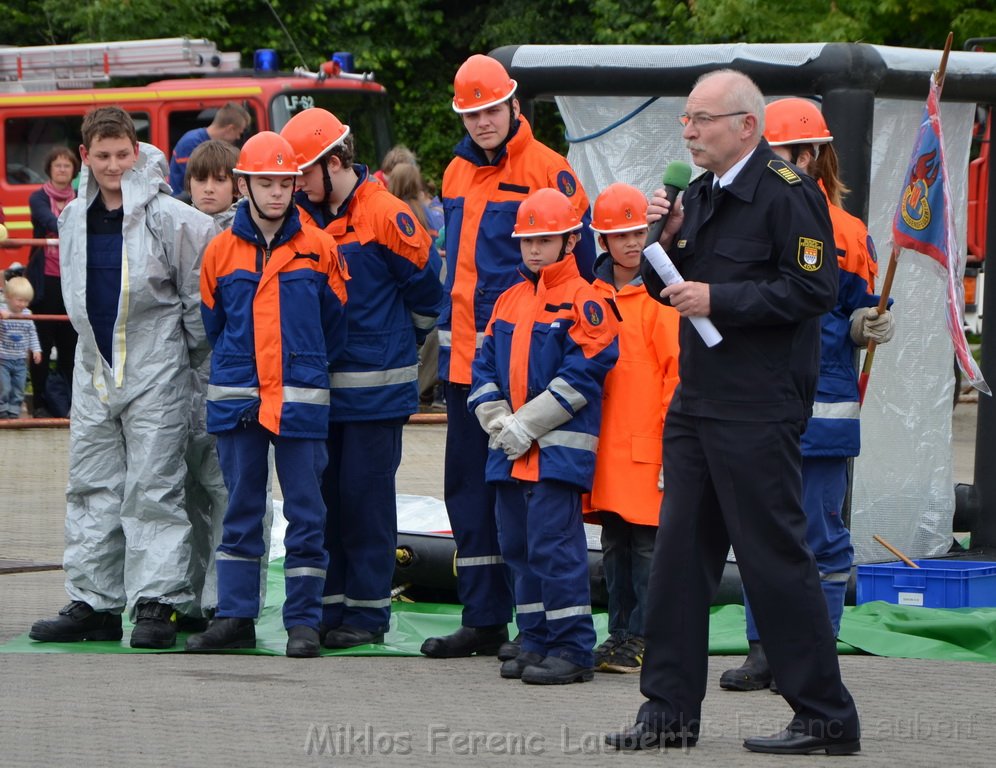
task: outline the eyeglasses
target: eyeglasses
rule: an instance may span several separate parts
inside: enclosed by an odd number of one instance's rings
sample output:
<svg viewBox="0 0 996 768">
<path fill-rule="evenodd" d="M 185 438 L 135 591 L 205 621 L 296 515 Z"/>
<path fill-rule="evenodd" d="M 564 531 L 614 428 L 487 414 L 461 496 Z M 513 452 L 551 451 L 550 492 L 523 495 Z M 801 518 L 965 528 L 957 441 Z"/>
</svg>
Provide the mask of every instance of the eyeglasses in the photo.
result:
<svg viewBox="0 0 996 768">
<path fill-rule="evenodd" d="M 704 126 L 714 123 L 717 119 L 732 116 L 742 116 L 750 113 L 744 111 L 734 112 L 714 115 L 707 113 L 698 113 L 691 115 L 684 113 L 678 115 L 678 120 L 682 126 L 687 126 L 690 124 L 700 126 Z"/>
</svg>

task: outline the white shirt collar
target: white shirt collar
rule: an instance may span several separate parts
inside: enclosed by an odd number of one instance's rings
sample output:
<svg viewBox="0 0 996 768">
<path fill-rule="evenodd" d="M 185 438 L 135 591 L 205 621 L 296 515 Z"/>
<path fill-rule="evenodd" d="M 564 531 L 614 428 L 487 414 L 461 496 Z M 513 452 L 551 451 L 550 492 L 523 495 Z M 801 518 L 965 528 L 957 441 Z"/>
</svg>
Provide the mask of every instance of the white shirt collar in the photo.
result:
<svg viewBox="0 0 996 768">
<path fill-rule="evenodd" d="M 754 153 L 757 149 L 755 147 L 719 178 L 717 182 L 720 187 L 724 188 L 732 183 Z"/>
</svg>

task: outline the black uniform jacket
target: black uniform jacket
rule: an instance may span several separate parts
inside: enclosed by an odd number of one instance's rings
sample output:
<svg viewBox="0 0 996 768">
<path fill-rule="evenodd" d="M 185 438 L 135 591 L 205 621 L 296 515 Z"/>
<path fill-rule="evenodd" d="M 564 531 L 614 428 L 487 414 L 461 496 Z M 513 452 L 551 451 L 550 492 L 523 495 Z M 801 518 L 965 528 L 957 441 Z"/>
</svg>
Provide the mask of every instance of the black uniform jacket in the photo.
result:
<svg viewBox="0 0 996 768">
<path fill-rule="evenodd" d="M 838 268 L 832 228 L 825 199 L 815 183 L 795 167 L 778 158 L 763 139 L 735 179 L 710 202 L 714 176 L 710 171 L 697 178 L 684 193 L 685 220 L 668 253 L 685 280 L 710 283 L 710 317 L 724 338 L 714 348 L 707 348 L 687 318 L 682 318 L 680 329 L 679 385 L 671 403 L 671 411 L 694 416 L 742 421 L 806 421 L 811 414 L 819 370 L 820 316 L 833 308 L 837 296 Z M 645 262 L 643 273 L 648 292 L 660 301 L 661 280 Z"/>
</svg>

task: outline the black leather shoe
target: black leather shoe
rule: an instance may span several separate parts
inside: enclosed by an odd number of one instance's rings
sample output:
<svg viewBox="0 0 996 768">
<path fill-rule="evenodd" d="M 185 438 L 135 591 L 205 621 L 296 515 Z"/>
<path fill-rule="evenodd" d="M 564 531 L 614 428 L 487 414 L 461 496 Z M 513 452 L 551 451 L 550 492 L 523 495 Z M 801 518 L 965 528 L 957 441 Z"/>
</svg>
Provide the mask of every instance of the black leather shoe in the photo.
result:
<svg viewBox="0 0 996 768">
<path fill-rule="evenodd" d="M 621 732 L 607 733 L 605 737 L 605 744 L 621 751 L 634 751 L 664 748 L 668 747 L 679 748 L 687 748 L 694 747 L 697 742 L 697 736 L 686 733 L 682 734 L 673 732 L 662 733 L 654 729 L 648 722 L 638 721 L 635 725 Z"/>
<path fill-rule="evenodd" d="M 577 665 L 564 658 L 553 656 L 548 656 L 538 663 L 524 668 L 521 674 L 521 678 L 524 683 L 542 685 L 549 685 L 568 684 L 578 682 L 586 682 L 592 680 L 594 676 L 594 668 Z"/>
<path fill-rule="evenodd" d="M 254 623 L 252 619 L 228 617 L 212 619 L 206 632 L 190 636 L 186 642 L 185 649 L 189 652 L 204 652 L 208 653 L 222 650 L 252 648 L 256 646 Z"/>
<path fill-rule="evenodd" d="M 726 690 L 741 691 L 752 691 L 765 689 L 771 684 L 772 676 L 764 651 L 759 641 L 749 641 L 749 653 L 743 664 L 737 668 L 724 671 L 720 679 L 720 687 Z"/>
<path fill-rule="evenodd" d="M 383 643 L 384 633 L 374 633 L 361 628 L 344 624 L 334 629 L 330 629 L 323 638 L 322 643 L 325 647 L 337 649 L 357 647 L 362 645 Z"/>
<path fill-rule="evenodd" d="M 313 658 L 319 656 L 321 648 L 318 629 L 303 625 L 296 625 L 287 629 L 288 641 L 286 647 L 286 656 L 294 658 Z"/>
<path fill-rule="evenodd" d="M 503 662 L 500 669 L 500 677 L 507 679 L 521 679 L 523 671 L 526 667 L 539 664 L 543 661 L 544 657 L 539 654 L 530 652 L 521 652 L 517 657 Z"/>
<path fill-rule="evenodd" d="M 85 640 L 104 641 L 120 641 L 123 637 L 121 614 L 94 611 L 89 605 L 81 601 L 73 601 L 61 609 L 55 618 L 36 621 L 32 626 L 29 635 L 30 639 L 41 642 L 80 642 Z"/>
<path fill-rule="evenodd" d="M 754 737 L 745 740 L 743 745 L 747 750 L 760 753 L 781 754 L 811 754 L 817 752 L 824 752 L 828 755 L 847 755 L 854 754 L 860 751 L 860 739 L 845 739 L 814 736 L 787 729 L 774 735 Z"/>
<path fill-rule="evenodd" d="M 135 625 L 131 633 L 130 644 L 132 648 L 157 649 L 166 649 L 174 647 L 176 642 L 177 626 L 174 606 L 150 599 L 137 602 Z"/>
<path fill-rule="evenodd" d="M 502 643 L 497 652 L 497 658 L 501 661 L 507 661 L 515 659 L 521 652 L 521 632 L 513 639 Z"/>
<path fill-rule="evenodd" d="M 422 645 L 420 650 L 423 655 L 434 658 L 449 658 L 468 657 L 475 654 L 492 656 L 496 655 L 501 645 L 508 640 L 506 624 L 487 627 L 470 627 L 462 626 L 455 632 L 449 635 L 427 639 Z"/>
</svg>

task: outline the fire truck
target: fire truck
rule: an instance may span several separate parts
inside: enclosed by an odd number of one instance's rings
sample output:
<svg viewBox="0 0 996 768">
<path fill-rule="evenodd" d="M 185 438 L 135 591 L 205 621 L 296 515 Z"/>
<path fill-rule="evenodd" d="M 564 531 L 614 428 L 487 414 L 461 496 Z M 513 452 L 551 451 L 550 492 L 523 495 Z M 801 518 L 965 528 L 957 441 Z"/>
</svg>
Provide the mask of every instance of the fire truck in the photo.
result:
<svg viewBox="0 0 996 768">
<path fill-rule="evenodd" d="M 253 119 L 245 137 L 259 130 L 279 131 L 292 115 L 309 107 L 326 107 L 352 128 L 359 160 L 376 166 L 391 145 L 387 92 L 370 75 L 353 72 L 351 54 L 337 53 L 314 72 L 299 68 L 292 73 L 277 71 L 275 51 L 256 51 L 252 70 L 241 69 L 241 55 L 219 51 L 213 42 L 201 39 L 172 38 L 166 39 L 27 47 L 0 47 L 0 199 L 10 239 L 31 238 L 32 232 L 27 197 L 45 182 L 44 159 L 53 146 L 63 145 L 76 149 L 81 142 L 80 127 L 84 114 L 95 106 L 113 104 L 125 108 L 134 119 L 140 140 L 156 145 L 169 157 L 173 146 L 188 130 L 209 125 L 217 109 L 230 101 L 244 105 Z M 27 248 L 0 249 L 0 269 L 15 261 L 27 264 Z"/>
</svg>

